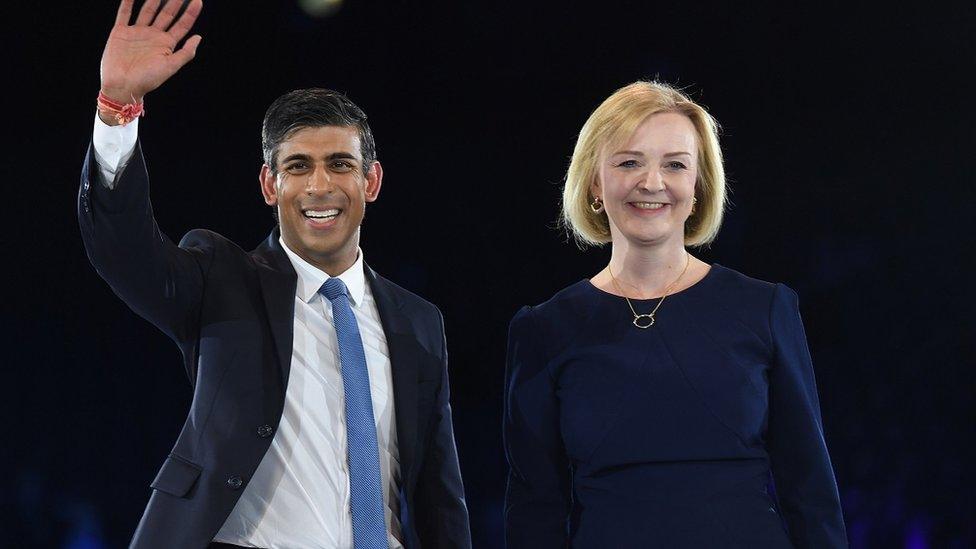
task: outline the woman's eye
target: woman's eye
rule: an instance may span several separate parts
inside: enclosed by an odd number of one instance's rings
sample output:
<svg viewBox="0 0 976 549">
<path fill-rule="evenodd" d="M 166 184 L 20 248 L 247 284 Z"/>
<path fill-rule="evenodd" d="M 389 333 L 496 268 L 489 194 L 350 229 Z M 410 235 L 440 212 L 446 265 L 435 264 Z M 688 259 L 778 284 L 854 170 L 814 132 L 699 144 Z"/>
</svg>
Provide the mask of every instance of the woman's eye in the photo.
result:
<svg viewBox="0 0 976 549">
<path fill-rule="evenodd" d="M 636 167 L 639 165 L 637 161 L 632 159 L 628 160 L 624 160 L 624 161 L 617 164 L 617 167 L 630 168 Z"/>
<path fill-rule="evenodd" d="M 680 170 L 687 169 L 687 167 L 684 163 L 677 161 L 672 161 L 667 164 L 668 168 L 672 169 L 676 169 Z"/>
</svg>

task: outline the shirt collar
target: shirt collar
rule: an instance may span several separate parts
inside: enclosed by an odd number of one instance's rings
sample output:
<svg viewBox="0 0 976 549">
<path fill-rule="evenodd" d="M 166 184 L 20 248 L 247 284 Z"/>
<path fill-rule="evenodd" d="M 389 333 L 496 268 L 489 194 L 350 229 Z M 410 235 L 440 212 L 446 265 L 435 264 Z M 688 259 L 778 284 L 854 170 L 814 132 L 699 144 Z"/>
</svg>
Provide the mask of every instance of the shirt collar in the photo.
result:
<svg viewBox="0 0 976 549">
<path fill-rule="evenodd" d="M 306 303 L 310 302 L 330 275 L 301 258 L 286 245 L 282 237 L 279 237 L 279 241 L 297 274 L 297 280 L 296 295 Z M 357 259 L 351 267 L 337 276 L 346 286 L 353 306 L 358 306 L 363 300 L 366 288 L 363 254 L 361 249 L 357 247 Z"/>
</svg>

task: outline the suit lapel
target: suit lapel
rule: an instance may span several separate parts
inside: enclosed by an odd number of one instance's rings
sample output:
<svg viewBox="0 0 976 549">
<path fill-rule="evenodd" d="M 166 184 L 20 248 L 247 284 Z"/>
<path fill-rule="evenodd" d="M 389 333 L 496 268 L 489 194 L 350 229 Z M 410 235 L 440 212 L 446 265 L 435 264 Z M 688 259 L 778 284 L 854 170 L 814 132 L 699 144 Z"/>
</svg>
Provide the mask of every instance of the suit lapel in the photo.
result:
<svg viewBox="0 0 976 549">
<path fill-rule="evenodd" d="M 416 448 L 418 408 L 417 384 L 418 380 L 418 365 L 421 357 L 417 356 L 419 346 L 410 320 L 402 309 L 402 305 L 390 283 L 375 273 L 367 264 L 365 268 L 366 278 L 372 290 L 387 341 L 391 365 L 396 416 L 397 438 L 400 457 L 401 469 L 408 474 L 412 474 L 413 459 Z"/>
<path fill-rule="evenodd" d="M 297 281 L 297 276 L 279 241 L 279 229 L 276 227 L 269 236 L 253 253 L 258 265 L 258 274 L 265 306 L 280 368 L 283 392 L 287 390 L 293 344 L 294 312 Z"/>
<path fill-rule="evenodd" d="M 418 408 L 417 384 L 419 379 L 417 366 L 422 358 L 412 324 L 405 313 L 392 285 L 373 271 L 368 265 L 364 265 L 365 275 L 374 297 L 387 343 L 391 364 L 398 445 L 402 470 L 411 475 L 416 448 Z M 293 344 L 294 306 L 297 283 L 297 275 L 280 244 L 277 227 L 254 252 L 264 302 L 280 368 L 283 390 L 287 390 Z"/>
</svg>

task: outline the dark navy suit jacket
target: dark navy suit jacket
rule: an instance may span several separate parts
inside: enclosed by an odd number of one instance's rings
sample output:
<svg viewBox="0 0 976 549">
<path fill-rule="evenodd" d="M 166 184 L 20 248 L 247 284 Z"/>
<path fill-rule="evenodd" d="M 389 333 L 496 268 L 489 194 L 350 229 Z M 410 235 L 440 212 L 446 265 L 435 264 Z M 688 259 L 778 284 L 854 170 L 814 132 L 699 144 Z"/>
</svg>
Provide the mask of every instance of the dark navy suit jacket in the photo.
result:
<svg viewBox="0 0 976 549">
<path fill-rule="evenodd" d="M 132 310 L 158 327 L 179 345 L 193 393 L 192 405 L 182 432 L 151 485 L 154 491 L 130 545 L 140 548 L 206 548 L 228 516 L 267 450 L 282 414 L 292 352 L 294 305 L 297 277 L 278 240 L 278 229 L 250 253 L 218 234 L 203 230 L 191 230 L 176 247 L 157 227 L 150 204 L 148 176 L 139 146 L 121 173 L 114 191 L 102 187 L 91 147 L 85 162 L 78 204 L 81 230 L 87 253 L 95 269 Z M 401 470 L 400 515 L 406 548 L 470 547 L 469 525 L 452 428 L 445 339 L 441 314 L 435 306 L 367 269 L 366 278 L 372 289 L 388 344 L 391 363 Z"/>
<path fill-rule="evenodd" d="M 668 297 L 657 313 L 654 327 L 637 330 L 627 303 L 584 280 L 564 290 L 545 303 L 520 310 L 510 327 L 505 402 L 505 443 L 511 469 L 506 502 L 506 536 L 510 549 L 573 547 L 653 548 L 836 549 L 847 545 L 839 497 L 822 430 L 817 391 L 795 293 L 787 287 L 753 279 L 715 264 L 705 278 L 686 290 Z M 633 302 L 639 312 L 650 312 L 658 300 Z"/>
</svg>

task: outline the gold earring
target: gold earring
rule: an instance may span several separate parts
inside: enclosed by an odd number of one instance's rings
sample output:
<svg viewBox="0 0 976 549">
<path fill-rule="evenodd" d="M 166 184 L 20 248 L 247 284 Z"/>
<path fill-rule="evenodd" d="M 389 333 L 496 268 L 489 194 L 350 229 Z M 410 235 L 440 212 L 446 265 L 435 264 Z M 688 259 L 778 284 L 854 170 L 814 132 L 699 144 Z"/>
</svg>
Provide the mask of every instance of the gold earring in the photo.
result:
<svg viewBox="0 0 976 549">
<path fill-rule="evenodd" d="M 591 210 L 596 214 L 602 213 L 604 208 L 601 199 L 598 197 L 594 197 L 593 202 L 589 204 Z"/>
</svg>

